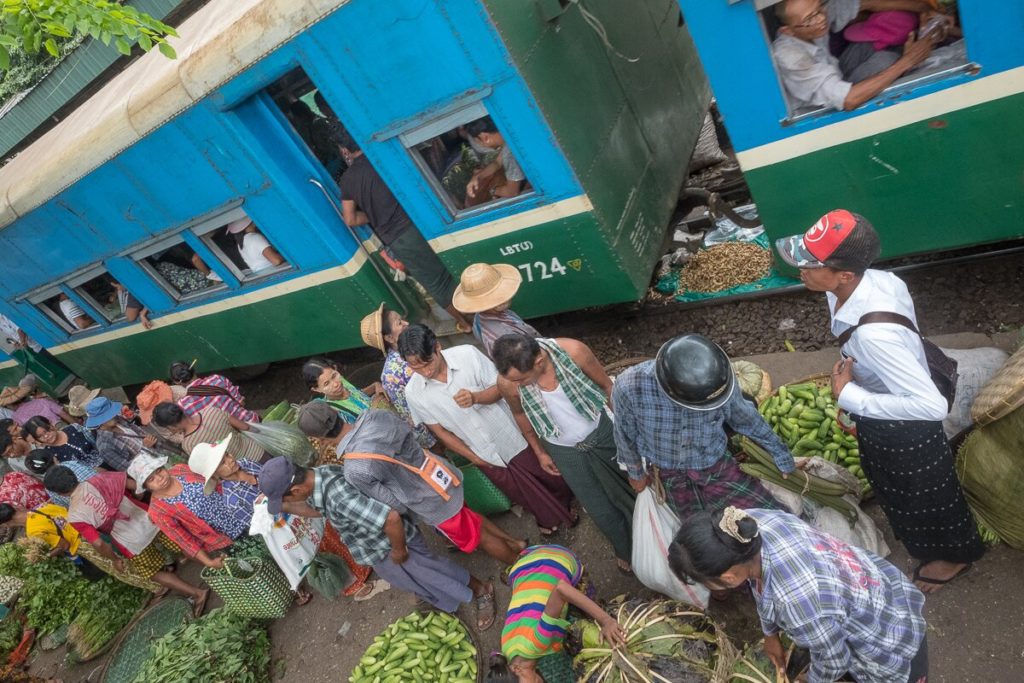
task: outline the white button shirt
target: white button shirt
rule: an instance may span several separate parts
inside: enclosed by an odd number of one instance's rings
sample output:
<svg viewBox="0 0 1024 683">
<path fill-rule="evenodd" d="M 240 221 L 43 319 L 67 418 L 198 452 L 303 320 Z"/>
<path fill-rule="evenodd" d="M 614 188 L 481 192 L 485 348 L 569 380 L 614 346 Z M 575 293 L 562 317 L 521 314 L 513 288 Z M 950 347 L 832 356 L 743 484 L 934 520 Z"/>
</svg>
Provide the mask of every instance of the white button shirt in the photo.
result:
<svg viewBox="0 0 1024 683">
<path fill-rule="evenodd" d="M 853 84 L 844 79 L 837 59 L 829 50 L 829 34 L 809 42 L 780 31 L 772 44 L 772 51 L 779 76 L 790 98 L 797 107 L 814 106 L 827 106 L 842 111 L 847 96 Z M 831 32 L 839 32 L 856 18 L 860 10 L 860 0 L 830 0 L 827 9 Z"/>
<path fill-rule="evenodd" d="M 857 359 L 853 366 L 854 380 L 845 386 L 838 399 L 839 406 L 851 413 L 874 419 L 942 421 L 947 415 L 947 402 L 932 381 L 922 343 L 918 335 L 909 329 L 894 323 L 870 323 L 858 328 L 841 350 L 845 357 Z M 879 311 L 899 313 L 917 325 L 914 305 L 905 283 L 892 273 L 869 269 L 849 299 L 836 311 L 837 297 L 829 292 L 827 296 L 831 317 L 831 332 L 837 336 L 856 324 L 863 314 Z"/>
<path fill-rule="evenodd" d="M 480 458 L 491 465 L 502 467 L 527 447 L 527 443 L 518 428 L 508 406 L 503 399 L 492 405 L 475 405 L 465 409 L 458 406 L 453 397 L 461 390 L 480 391 L 496 385 L 498 373 L 493 363 L 474 346 L 464 345 L 440 351 L 448 365 L 447 382 L 429 380 L 415 373 L 406 386 L 406 398 L 414 424 L 438 424 L 456 435 Z"/>
</svg>

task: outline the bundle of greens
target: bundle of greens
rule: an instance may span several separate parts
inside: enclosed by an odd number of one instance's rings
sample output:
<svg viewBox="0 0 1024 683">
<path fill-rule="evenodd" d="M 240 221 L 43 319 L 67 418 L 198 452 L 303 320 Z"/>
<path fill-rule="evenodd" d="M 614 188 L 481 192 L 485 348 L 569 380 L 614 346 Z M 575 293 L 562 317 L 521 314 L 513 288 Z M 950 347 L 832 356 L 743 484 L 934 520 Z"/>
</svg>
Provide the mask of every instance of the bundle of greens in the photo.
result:
<svg viewBox="0 0 1024 683">
<path fill-rule="evenodd" d="M 297 465 L 304 467 L 312 466 L 317 461 L 317 454 L 307 437 L 294 425 L 279 421 L 267 421 L 260 423 L 249 423 L 249 430 L 241 432 L 244 437 L 254 442 L 272 456 L 285 456 Z"/>
<path fill-rule="evenodd" d="M 684 604 L 668 600 L 630 601 L 613 601 L 608 610 L 627 633 L 627 645 L 619 648 L 610 648 L 601 641 L 599 624 L 590 620 L 579 620 L 570 628 L 568 649 L 575 654 L 573 662 L 577 680 L 586 683 L 702 683 L 711 680 L 723 680 L 732 666 L 735 649 L 710 618 Z"/>
<path fill-rule="evenodd" d="M 24 582 L 18 606 L 25 611 L 28 626 L 34 628 L 39 636 L 50 634 L 62 626 L 69 625 L 89 598 L 89 584 L 81 575 L 75 565 L 63 558 L 51 558 L 46 543 L 38 539 L 24 538 L 14 544 L 0 545 L 0 573 L 19 578 Z"/>
<path fill-rule="evenodd" d="M 10 613 L 0 621 L 0 662 L 6 662 L 9 656 L 17 647 L 20 643 L 23 635 L 22 618 L 16 613 Z"/>
<path fill-rule="evenodd" d="M 748 438 L 743 436 L 739 441 L 743 452 L 750 456 L 748 460 L 740 465 L 741 470 L 748 475 L 777 485 L 808 498 L 819 504 L 836 510 L 845 515 L 852 528 L 859 519 L 859 508 L 842 497 L 850 491 L 843 485 L 829 481 L 797 469 L 790 473 L 785 479 L 769 454 L 761 447 Z"/>
<path fill-rule="evenodd" d="M 132 619 L 135 614 L 146 602 L 149 593 L 121 582 L 110 576 L 89 585 L 87 601 L 82 605 L 78 615 L 69 628 L 68 641 L 73 658 L 79 661 L 86 661 L 96 656 L 125 625 Z"/>
<path fill-rule="evenodd" d="M 764 653 L 759 644 L 752 644 L 747 646 L 735 661 L 728 679 L 729 683 L 777 683 L 778 675 L 776 668 Z"/>
<path fill-rule="evenodd" d="M 197 620 L 172 630 L 151 645 L 150 655 L 134 680 L 138 683 L 269 683 L 271 654 L 269 638 L 266 629 L 254 621 L 221 609 L 215 609 Z"/>
</svg>

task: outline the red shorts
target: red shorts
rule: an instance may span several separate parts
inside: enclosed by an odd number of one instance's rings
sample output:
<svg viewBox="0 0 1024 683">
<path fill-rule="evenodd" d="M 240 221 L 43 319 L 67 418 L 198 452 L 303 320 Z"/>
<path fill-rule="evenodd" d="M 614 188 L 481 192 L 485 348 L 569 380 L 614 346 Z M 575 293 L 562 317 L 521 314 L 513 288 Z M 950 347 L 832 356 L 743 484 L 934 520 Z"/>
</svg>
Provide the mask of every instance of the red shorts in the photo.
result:
<svg viewBox="0 0 1024 683">
<path fill-rule="evenodd" d="M 479 546 L 481 535 L 482 517 L 464 505 L 458 513 L 435 527 L 442 533 L 457 547 L 462 551 L 468 553 L 472 552 Z"/>
</svg>

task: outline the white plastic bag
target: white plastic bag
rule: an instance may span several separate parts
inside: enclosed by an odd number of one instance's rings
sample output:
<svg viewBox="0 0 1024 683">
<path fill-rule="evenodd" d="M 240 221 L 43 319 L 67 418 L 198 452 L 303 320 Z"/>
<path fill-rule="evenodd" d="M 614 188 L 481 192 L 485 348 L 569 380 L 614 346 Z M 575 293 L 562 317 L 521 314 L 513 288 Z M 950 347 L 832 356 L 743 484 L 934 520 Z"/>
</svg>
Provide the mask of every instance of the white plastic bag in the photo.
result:
<svg viewBox="0 0 1024 683">
<path fill-rule="evenodd" d="M 663 502 L 659 502 L 653 489 L 649 486 L 638 494 L 633 514 L 633 537 L 632 568 L 636 576 L 644 585 L 673 599 L 706 609 L 710 592 L 701 584 L 689 585 L 679 580 L 671 570 L 668 560 L 668 548 L 681 526 L 678 516 Z"/>
<path fill-rule="evenodd" d="M 943 421 L 944 432 L 947 438 L 952 438 L 972 424 L 971 408 L 978 393 L 1004 364 L 1009 356 L 1003 350 L 993 347 L 981 347 L 973 349 L 942 349 L 944 353 L 958 363 L 957 369 L 959 377 L 953 404 L 951 411 Z"/>
<path fill-rule="evenodd" d="M 811 526 L 848 544 L 862 548 L 883 558 L 889 555 L 890 550 L 881 531 L 876 526 L 872 518 L 864 510 L 860 512 L 856 525 L 852 527 L 844 514 L 828 507 L 818 505 L 812 501 L 805 500 L 803 517 Z M 856 504 L 857 500 L 851 493 L 843 497 L 850 503 Z"/>
<path fill-rule="evenodd" d="M 308 571 L 323 538 L 325 521 L 321 518 L 307 518 L 285 513 L 275 516 L 268 512 L 266 499 L 261 496 L 255 503 L 250 529 L 250 535 L 261 535 L 276 563 L 287 578 L 292 589 L 296 589 Z"/>
</svg>

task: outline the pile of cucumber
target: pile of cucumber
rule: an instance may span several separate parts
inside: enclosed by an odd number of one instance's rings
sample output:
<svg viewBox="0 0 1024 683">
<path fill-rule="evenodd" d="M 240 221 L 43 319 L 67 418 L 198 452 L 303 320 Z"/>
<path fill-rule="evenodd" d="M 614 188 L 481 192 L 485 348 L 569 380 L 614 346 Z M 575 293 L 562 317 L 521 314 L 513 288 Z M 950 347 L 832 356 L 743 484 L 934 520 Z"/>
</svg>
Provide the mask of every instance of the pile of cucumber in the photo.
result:
<svg viewBox="0 0 1024 683">
<path fill-rule="evenodd" d="M 818 387 L 812 382 L 780 386 L 777 393 L 760 404 L 759 412 L 788 446 L 795 457 L 805 457 L 818 456 L 843 466 L 861 480 L 865 495 L 871 491 L 861 466 L 859 450 L 856 438 L 842 430 L 838 421 L 838 408 L 833 398 L 830 386 Z"/>
<path fill-rule="evenodd" d="M 477 679 L 477 650 L 470 640 L 464 625 L 457 618 L 442 612 L 431 611 L 426 613 L 413 613 L 393 623 L 375 638 L 348 679 L 350 683 L 397 683 L 411 680 L 444 683 L 474 683 Z"/>
<path fill-rule="evenodd" d="M 277 421 L 284 422 L 288 424 L 295 424 L 297 421 L 297 409 L 287 401 L 284 401 L 272 406 L 265 411 L 261 418 L 261 422 Z"/>
</svg>

